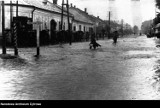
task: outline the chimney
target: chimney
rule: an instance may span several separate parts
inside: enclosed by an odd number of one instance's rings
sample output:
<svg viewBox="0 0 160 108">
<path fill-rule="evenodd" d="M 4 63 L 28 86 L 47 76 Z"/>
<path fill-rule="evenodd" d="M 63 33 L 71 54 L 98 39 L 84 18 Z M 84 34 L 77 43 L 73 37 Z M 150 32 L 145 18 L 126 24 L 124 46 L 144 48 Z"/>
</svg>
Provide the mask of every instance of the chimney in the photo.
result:
<svg viewBox="0 0 160 108">
<path fill-rule="evenodd" d="M 87 13 L 87 8 L 85 8 L 85 13 Z"/>
<path fill-rule="evenodd" d="M 96 17 L 99 19 L 99 16 Z"/>
<path fill-rule="evenodd" d="M 48 1 L 49 0 L 43 0 L 42 3 L 46 5 Z"/>
<path fill-rule="evenodd" d="M 53 4 L 57 4 L 57 1 L 59 0 L 53 0 Z"/>
<path fill-rule="evenodd" d="M 71 4 L 70 4 L 72 8 L 73 6 L 72 2 Z"/>
<path fill-rule="evenodd" d="M 74 7 L 75 8 L 76 8 L 75 4 Z"/>
</svg>

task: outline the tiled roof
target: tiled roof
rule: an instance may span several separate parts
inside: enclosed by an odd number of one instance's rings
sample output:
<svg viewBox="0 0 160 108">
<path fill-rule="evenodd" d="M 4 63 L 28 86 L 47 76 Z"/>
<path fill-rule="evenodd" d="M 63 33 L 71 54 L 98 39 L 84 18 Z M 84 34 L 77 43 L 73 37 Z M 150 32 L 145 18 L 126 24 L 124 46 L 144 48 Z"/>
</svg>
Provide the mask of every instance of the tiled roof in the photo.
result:
<svg viewBox="0 0 160 108">
<path fill-rule="evenodd" d="M 92 15 L 90 15 L 87 13 L 86 12 L 74 7 L 72 7 L 71 6 L 70 11 L 74 16 L 75 20 L 86 22 L 94 24 L 99 23 L 100 24 L 104 24 L 104 21 L 101 19 Z"/>
<path fill-rule="evenodd" d="M 20 5 L 33 6 L 37 8 L 42 9 L 48 11 L 54 12 L 61 13 L 61 8 L 62 10 L 61 6 L 59 6 L 48 1 L 46 5 L 42 3 L 42 0 L 18 0 L 18 2 Z M 10 0 L 5 0 L 5 3 L 10 3 Z M 16 0 L 12 0 L 12 3 L 16 3 Z M 64 14 L 67 14 L 65 11 Z M 70 16 L 72 15 L 71 13 Z"/>
<path fill-rule="evenodd" d="M 94 24 L 93 23 L 88 17 L 90 16 L 85 15 L 83 11 L 79 9 L 74 7 L 70 7 L 69 12 L 70 10 L 70 14 L 71 12 L 74 16 L 74 20 L 86 23 Z"/>
<path fill-rule="evenodd" d="M 45 9 L 47 10 L 56 12 L 61 13 L 61 9 L 56 5 L 52 3 L 48 2 L 46 5 L 44 4 L 39 0 L 22 0 L 25 2 L 30 5 L 40 8 Z"/>
</svg>

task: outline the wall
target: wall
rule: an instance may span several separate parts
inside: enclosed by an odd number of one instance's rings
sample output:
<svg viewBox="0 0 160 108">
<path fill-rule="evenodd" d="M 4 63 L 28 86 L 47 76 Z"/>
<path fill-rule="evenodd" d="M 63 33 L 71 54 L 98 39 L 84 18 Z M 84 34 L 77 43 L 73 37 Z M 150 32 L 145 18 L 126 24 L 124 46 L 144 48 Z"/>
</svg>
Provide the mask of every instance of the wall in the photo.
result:
<svg viewBox="0 0 160 108">
<path fill-rule="evenodd" d="M 41 11 L 37 10 L 35 10 L 33 17 L 33 22 L 38 21 L 44 22 L 43 23 L 41 26 L 41 30 L 48 29 L 50 29 L 50 22 L 53 18 L 57 23 L 57 27 L 56 30 L 59 31 L 59 22 L 61 22 L 61 15 L 59 14 L 54 14 Z M 10 7 L 8 6 L 6 7 L 5 8 L 5 28 L 11 29 L 10 28 Z M 31 18 L 32 16 L 31 11 L 33 10 L 32 8 L 27 11 L 25 10 L 26 11 L 21 11 L 21 9 L 19 9 L 18 15 L 21 16 L 25 16 Z M 65 30 L 68 30 L 68 23 L 67 18 L 68 17 L 64 16 Z M 0 13 L 0 33 L 2 32 L 1 25 L 2 27 L 2 23 L 1 16 L 2 18 L 1 13 L 0 11 Z M 16 15 L 16 10 L 14 6 L 13 13 L 13 17 L 17 16 Z M 33 29 L 36 29 L 36 27 L 34 24 Z M 70 18 L 70 21 L 72 21 L 72 18 Z"/>
<path fill-rule="evenodd" d="M 81 25 L 81 31 L 85 32 L 84 31 L 84 27 L 85 27 L 85 31 L 88 32 L 89 32 L 89 28 L 92 27 L 93 29 L 93 25 L 86 24 L 74 21 L 73 23 L 72 30 L 74 30 L 74 25 L 76 27 L 76 31 L 79 31 L 79 25 Z"/>
</svg>

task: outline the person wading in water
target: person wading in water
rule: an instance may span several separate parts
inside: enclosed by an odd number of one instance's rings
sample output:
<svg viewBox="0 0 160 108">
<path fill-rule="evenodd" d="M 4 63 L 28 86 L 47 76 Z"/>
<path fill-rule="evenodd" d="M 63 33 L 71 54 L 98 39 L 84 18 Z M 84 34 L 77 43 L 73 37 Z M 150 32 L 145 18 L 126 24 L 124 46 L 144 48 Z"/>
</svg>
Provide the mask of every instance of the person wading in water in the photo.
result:
<svg viewBox="0 0 160 108">
<path fill-rule="evenodd" d="M 113 44 L 116 45 L 117 44 L 117 40 L 119 36 L 118 30 L 117 32 L 116 30 L 113 34 Z"/>
<path fill-rule="evenodd" d="M 89 45 L 91 50 L 92 48 L 96 49 L 97 47 L 101 47 L 101 45 L 100 44 L 96 42 L 95 36 L 96 35 L 92 34 L 91 39 L 91 41 Z"/>
</svg>

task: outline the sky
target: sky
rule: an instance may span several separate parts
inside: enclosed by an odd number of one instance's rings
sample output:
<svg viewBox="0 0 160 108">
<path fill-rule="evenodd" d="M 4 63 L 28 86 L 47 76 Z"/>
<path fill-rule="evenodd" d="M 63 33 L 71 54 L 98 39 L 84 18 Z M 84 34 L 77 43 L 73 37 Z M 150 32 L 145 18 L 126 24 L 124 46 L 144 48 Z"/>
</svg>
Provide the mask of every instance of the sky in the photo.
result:
<svg viewBox="0 0 160 108">
<path fill-rule="evenodd" d="M 84 8 L 87 8 L 88 13 L 93 15 L 95 16 L 99 16 L 101 19 L 106 20 L 108 19 L 108 10 L 109 12 L 108 7 L 108 0 L 69 0 L 69 4 L 71 3 L 82 10 L 84 10 Z M 133 25 L 133 23 L 134 23 L 132 18 L 133 18 L 132 14 L 131 9 L 132 6 L 130 1 L 132 0 L 116 0 L 116 3 L 118 20 L 124 19 L 125 22 L 130 24 Z M 143 21 L 153 19 L 155 16 L 155 5 L 154 0 L 141 0 L 141 10 L 139 10 L 141 14 L 140 17 L 141 15 L 141 20 Z M 60 5 L 62 4 L 62 0 L 58 0 L 58 4 Z M 51 1 L 53 0 L 49 0 Z"/>
</svg>

